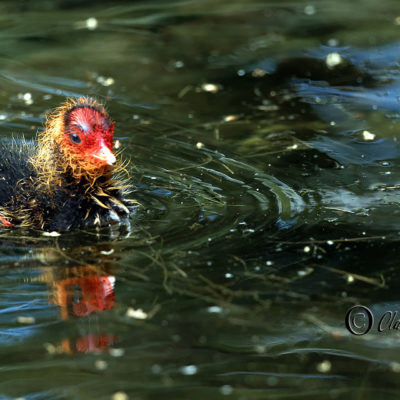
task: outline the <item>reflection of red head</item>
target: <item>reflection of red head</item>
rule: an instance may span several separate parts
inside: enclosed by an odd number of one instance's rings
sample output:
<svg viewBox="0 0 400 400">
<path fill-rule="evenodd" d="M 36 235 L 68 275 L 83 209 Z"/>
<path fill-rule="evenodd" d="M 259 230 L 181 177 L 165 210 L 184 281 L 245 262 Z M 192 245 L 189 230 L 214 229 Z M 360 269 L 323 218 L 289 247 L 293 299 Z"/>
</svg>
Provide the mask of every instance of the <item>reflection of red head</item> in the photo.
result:
<svg viewBox="0 0 400 400">
<path fill-rule="evenodd" d="M 96 351 L 102 351 L 106 349 L 111 345 L 115 343 L 119 342 L 119 339 L 111 335 L 104 334 L 98 335 L 89 334 L 76 340 L 76 348 L 77 352 L 84 353 Z"/>
<path fill-rule="evenodd" d="M 62 309 L 63 318 L 66 319 L 70 316 L 75 316 L 80 317 L 87 316 L 94 312 L 100 312 L 112 308 L 115 304 L 115 296 L 113 288 L 115 279 L 113 276 L 88 276 L 84 277 L 79 277 L 69 278 L 59 281 L 54 281 L 55 289 L 55 301 Z"/>
<path fill-rule="evenodd" d="M 78 302 L 72 302 L 73 314 L 80 317 L 89 315 L 93 312 L 100 312 L 112 308 L 115 304 L 115 297 L 113 289 L 113 277 L 94 276 L 92 277 L 78 278 L 81 292 L 82 299 Z"/>
</svg>

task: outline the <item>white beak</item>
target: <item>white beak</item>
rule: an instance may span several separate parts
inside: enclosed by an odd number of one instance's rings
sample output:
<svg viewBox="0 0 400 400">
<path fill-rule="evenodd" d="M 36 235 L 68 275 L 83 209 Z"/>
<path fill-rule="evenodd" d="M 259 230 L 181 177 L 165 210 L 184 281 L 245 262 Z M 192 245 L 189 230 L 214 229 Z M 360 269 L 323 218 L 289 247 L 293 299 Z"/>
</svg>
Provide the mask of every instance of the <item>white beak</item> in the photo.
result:
<svg viewBox="0 0 400 400">
<path fill-rule="evenodd" d="M 103 143 L 102 142 L 100 149 L 98 153 L 94 154 L 92 154 L 92 156 L 98 159 L 103 161 L 108 165 L 114 165 L 116 162 L 116 158 L 110 149 Z"/>
</svg>

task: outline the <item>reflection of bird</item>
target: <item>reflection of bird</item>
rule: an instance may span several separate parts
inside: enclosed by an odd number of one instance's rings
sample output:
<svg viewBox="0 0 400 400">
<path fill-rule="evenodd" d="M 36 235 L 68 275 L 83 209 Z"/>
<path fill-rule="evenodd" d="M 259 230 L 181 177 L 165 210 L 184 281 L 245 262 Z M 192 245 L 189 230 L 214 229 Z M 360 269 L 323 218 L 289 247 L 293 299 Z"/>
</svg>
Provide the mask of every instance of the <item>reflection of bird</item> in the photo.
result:
<svg viewBox="0 0 400 400">
<path fill-rule="evenodd" d="M 39 134 L 37 146 L 26 143 L 21 144 L 3 145 L 0 149 L 0 221 L 3 226 L 19 226 L 50 230 L 63 231 L 72 229 L 123 223 L 128 221 L 129 214 L 133 211 L 132 201 L 125 198 L 128 186 L 122 177 L 125 170 L 117 161 L 112 151 L 114 124 L 102 106 L 93 99 L 83 98 L 70 99 L 48 116 L 44 131 Z"/>
</svg>

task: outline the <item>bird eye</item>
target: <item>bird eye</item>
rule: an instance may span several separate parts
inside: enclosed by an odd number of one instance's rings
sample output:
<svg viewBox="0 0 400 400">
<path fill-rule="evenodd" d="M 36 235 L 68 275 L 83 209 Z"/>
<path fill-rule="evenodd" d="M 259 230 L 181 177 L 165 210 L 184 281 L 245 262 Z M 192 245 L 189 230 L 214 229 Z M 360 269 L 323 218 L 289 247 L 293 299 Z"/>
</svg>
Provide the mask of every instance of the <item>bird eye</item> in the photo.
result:
<svg viewBox="0 0 400 400">
<path fill-rule="evenodd" d="M 81 139 L 80 139 L 79 135 L 75 134 L 77 133 L 73 133 L 69 135 L 70 139 L 72 142 L 72 143 L 76 144 L 80 144 L 81 143 Z"/>
</svg>

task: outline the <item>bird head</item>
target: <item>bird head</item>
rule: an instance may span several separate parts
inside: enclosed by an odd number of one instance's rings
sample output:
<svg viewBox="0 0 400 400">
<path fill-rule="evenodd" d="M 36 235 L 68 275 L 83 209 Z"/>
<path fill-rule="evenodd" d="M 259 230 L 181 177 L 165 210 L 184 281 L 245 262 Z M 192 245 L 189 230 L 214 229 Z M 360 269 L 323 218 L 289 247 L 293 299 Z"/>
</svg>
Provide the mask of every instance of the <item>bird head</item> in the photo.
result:
<svg viewBox="0 0 400 400">
<path fill-rule="evenodd" d="M 110 119 L 107 113 L 102 106 L 93 99 L 81 97 L 81 98 L 69 100 L 49 115 L 46 128 L 41 137 L 44 143 L 55 142 L 60 152 L 64 170 L 69 166 L 78 175 L 100 176 L 104 174 L 104 170 L 112 168 L 116 163 L 116 158 L 112 151 L 114 127 L 115 123 Z"/>
</svg>

